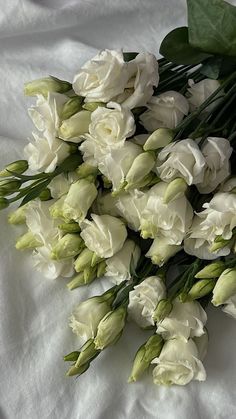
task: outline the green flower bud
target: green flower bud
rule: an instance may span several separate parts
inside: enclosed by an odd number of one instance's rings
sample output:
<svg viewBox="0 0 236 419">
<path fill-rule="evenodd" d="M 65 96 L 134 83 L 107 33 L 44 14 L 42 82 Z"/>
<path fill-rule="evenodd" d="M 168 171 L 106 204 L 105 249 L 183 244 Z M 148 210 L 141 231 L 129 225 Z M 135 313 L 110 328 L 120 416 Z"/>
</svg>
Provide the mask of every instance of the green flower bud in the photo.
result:
<svg viewBox="0 0 236 419">
<path fill-rule="evenodd" d="M 193 300 L 201 298 L 211 293 L 216 283 L 214 279 L 201 279 L 201 280 L 194 284 L 187 295 Z"/>
<path fill-rule="evenodd" d="M 66 375 L 68 376 L 72 376 L 77 375 L 77 376 L 81 375 L 88 369 L 90 364 L 88 363 L 81 366 L 82 367 L 77 367 L 73 366 L 67 371 Z"/>
<path fill-rule="evenodd" d="M 102 175 L 103 185 L 105 189 L 110 189 L 112 186 L 112 182 L 104 175 Z"/>
<path fill-rule="evenodd" d="M 97 167 L 90 165 L 84 162 L 76 169 L 77 176 L 78 174 L 79 179 L 85 178 L 91 175 L 95 177 L 97 176 L 98 171 Z"/>
<path fill-rule="evenodd" d="M 88 130 L 91 118 L 91 112 L 83 110 L 82 110 L 72 116 L 68 119 L 63 121 L 59 129 L 59 137 L 66 141 L 76 142 L 77 143 L 81 141 L 80 136 L 88 132 Z"/>
<path fill-rule="evenodd" d="M 152 316 L 155 323 L 159 323 L 161 321 L 170 314 L 171 311 L 173 306 L 170 300 L 166 299 L 161 299 L 163 300 L 160 300 Z"/>
<path fill-rule="evenodd" d="M 127 184 L 126 189 L 128 189 L 134 185 L 135 185 L 143 180 L 151 171 L 154 166 L 155 162 L 155 157 L 154 153 L 150 152 L 144 152 L 137 156 L 134 160 L 131 167 L 128 172 L 126 176 L 126 180 Z"/>
<path fill-rule="evenodd" d="M 52 198 L 51 194 L 50 189 L 47 188 L 45 189 L 40 193 L 39 197 L 41 201 L 47 201 L 51 199 Z"/>
<path fill-rule="evenodd" d="M 230 298 L 236 294 L 236 267 L 232 268 L 229 268 L 224 270 L 217 281 L 215 286 L 213 290 L 213 297 L 212 301 L 213 305 L 218 306 L 227 302 Z"/>
<path fill-rule="evenodd" d="M 0 210 L 7 208 L 9 205 L 9 201 L 5 198 L 4 197 L 0 197 Z"/>
<path fill-rule="evenodd" d="M 97 276 L 98 278 L 104 275 L 106 271 L 106 268 L 107 266 L 105 261 L 100 262 L 96 267 L 97 269 Z"/>
<path fill-rule="evenodd" d="M 84 270 L 84 285 L 88 284 L 95 280 L 97 277 L 97 271 L 96 267 L 86 267 Z"/>
<path fill-rule="evenodd" d="M 64 219 L 63 211 L 65 198 L 66 198 L 66 195 L 64 195 L 58 199 L 55 203 L 50 206 L 49 210 L 51 217 L 55 219 L 60 218 Z"/>
<path fill-rule="evenodd" d="M 1 171 L 0 172 L 0 177 L 8 177 L 11 173 L 9 172 L 14 172 L 18 174 L 21 174 L 25 172 L 28 168 L 28 164 L 27 160 L 19 160 L 9 164 Z"/>
<path fill-rule="evenodd" d="M 143 147 L 145 151 L 151 150 L 155 150 L 164 147 L 170 143 L 171 143 L 174 137 L 174 133 L 171 129 L 163 128 L 159 128 L 150 135 L 146 141 Z"/>
<path fill-rule="evenodd" d="M 102 350 L 107 347 L 115 343 L 120 337 L 125 325 L 127 313 L 127 308 L 121 306 L 113 311 L 108 312 L 100 322 L 98 326 L 97 334 L 94 340 L 95 348 Z"/>
<path fill-rule="evenodd" d="M 102 258 L 98 256 L 94 251 L 93 254 L 91 262 L 91 266 L 93 267 L 97 265 L 97 264 L 103 260 Z"/>
<path fill-rule="evenodd" d="M 102 102 L 86 102 L 88 103 L 84 103 L 82 107 L 84 107 L 82 108 L 91 112 L 95 111 L 98 107 L 106 107 L 106 104 Z"/>
<path fill-rule="evenodd" d="M 187 190 L 188 186 L 185 180 L 181 178 L 176 178 L 168 184 L 167 188 L 164 195 L 163 200 L 164 203 L 167 204 L 172 201 L 184 195 Z"/>
<path fill-rule="evenodd" d="M 27 204 L 26 204 L 21 207 L 17 208 L 15 211 L 11 212 L 8 216 L 8 223 L 10 224 L 17 225 L 21 224 L 25 224 L 26 218 L 26 212 Z"/>
<path fill-rule="evenodd" d="M 84 248 L 77 258 L 74 263 L 74 267 L 76 272 L 81 272 L 87 267 L 91 267 L 91 264 L 93 256 L 94 253 L 90 250 L 88 248 Z"/>
<path fill-rule="evenodd" d="M 79 233 L 81 230 L 79 224 L 73 221 L 69 221 L 71 222 L 65 223 L 58 225 L 58 228 L 62 231 L 66 233 Z"/>
<path fill-rule="evenodd" d="M 30 82 L 25 83 L 24 88 L 24 94 L 27 96 L 35 96 L 39 94 L 41 94 L 46 97 L 49 92 L 54 92 L 63 93 L 68 91 L 72 89 L 72 85 L 68 82 L 57 78 L 52 76 L 34 80 Z"/>
<path fill-rule="evenodd" d="M 62 109 L 60 116 L 61 120 L 65 120 L 70 118 L 73 115 L 83 109 L 81 105 L 82 101 L 83 100 L 81 96 L 73 96 L 65 103 Z"/>
<path fill-rule="evenodd" d="M 83 241 L 81 237 L 77 234 L 72 234 L 68 233 L 60 239 L 58 241 L 56 245 L 52 248 L 51 257 L 54 260 L 61 260 L 70 258 L 75 256 L 79 254 L 83 245 Z"/>
<path fill-rule="evenodd" d="M 32 232 L 30 231 L 28 231 L 28 232 L 18 238 L 18 239 L 15 246 L 17 250 L 33 249 L 39 247 L 43 245 L 43 243 L 39 241 L 41 240 L 36 239 Z"/>
<path fill-rule="evenodd" d="M 85 364 L 92 361 L 100 352 L 100 350 L 98 350 L 95 348 L 94 339 L 89 339 L 82 347 L 78 358 L 75 364 L 76 369 L 77 368 L 80 367 Z"/>
<path fill-rule="evenodd" d="M 73 362 L 77 361 L 78 357 L 79 357 L 80 353 L 79 351 L 74 351 L 70 353 L 69 354 L 64 356 L 64 358 L 63 358 L 65 362 Z"/>
<path fill-rule="evenodd" d="M 74 289 L 81 286 L 85 285 L 84 282 L 84 274 L 85 273 L 81 272 L 73 278 L 67 285 L 67 288 L 72 291 Z"/>
<path fill-rule="evenodd" d="M 164 341 L 160 335 L 155 334 L 148 339 L 146 343 L 141 346 L 138 350 L 135 356 L 132 369 L 131 374 L 128 380 L 128 382 L 134 382 L 138 380 L 139 378 L 145 371 L 150 365 L 152 360 L 160 355 L 164 342 Z"/>
<path fill-rule="evenodd" d="M 8 179 L 4 180 L 0 180 L 0 195 L 2 196 L 9 195 L 15 192 L 18 192 L 21 185 L 21 181 L 19 180 Z"/>
<path fill-rule="evenodd" d="M 220 261 L 216 261 L 218 262 L 209 263 L 211 264 L 207 265 L 202 269 L 195 275 L 195 278 L 200 279 L 208 279 L 215 278 L 219 277 L 224 270 L 225 270 L 225 266 L 224 262 Z"/>
</svg>

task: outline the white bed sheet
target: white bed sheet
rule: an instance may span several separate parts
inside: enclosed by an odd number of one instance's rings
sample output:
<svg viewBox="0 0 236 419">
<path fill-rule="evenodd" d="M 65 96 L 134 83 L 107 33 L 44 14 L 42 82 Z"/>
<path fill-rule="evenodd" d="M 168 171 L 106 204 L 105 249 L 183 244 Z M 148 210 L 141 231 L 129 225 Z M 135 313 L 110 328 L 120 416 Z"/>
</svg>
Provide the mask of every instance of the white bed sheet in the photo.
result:
<svg viewBox="0 0 236 419">
<path fill-rule="evenodd" d="M 63 362 L 62 355 L 75 349 L 78 342 L 67 325 L 67 320 L 74 305 L 87 297 L 99 293 L 108 286 L 106 281 L 97 282 L 89 287 L 70 292 L 65 289 L 65 280 L 49 281 L 33 270 L 29 254 L 17 252 L 14 248 L 15 238 L 21 233 L 6 223 L 7 210 L 0 213 L 0 415 L 0 419 L 149 419 L 232 419 L 236 417 L 236 358 L 235 353 L 236 323 L 218 310 L 210 310 L 208 327 L 210 335 L 209 352 L 205 363 L 208 376 L 205 383 L 192 383 L 186 387 L 161 388 L 152 384 L 151 374 L 136 384 L 126 384 L 134 353 L 144 339 L 144 334 L 133 325 L 129 325 L 117 345 L 105 351 L 91 366 L 88 372 L 78 379 L 64 377 L 66 367 Z M 40 1 L 26 0 L 0 0 L 0 165 L 21 157 L 23 148 L 31 131 L 32 127 L 26 112 L 29 101 L 23 97 L 22 90 L 25 81 L 50 74 L 71 80 L 77 69 L 101 48 L 122 48 L 132 51 L 148 50 L 157 54 L 160 41 L 171 28 L 185 24 L 185 0 L 44 0 Z"/>
</svg>

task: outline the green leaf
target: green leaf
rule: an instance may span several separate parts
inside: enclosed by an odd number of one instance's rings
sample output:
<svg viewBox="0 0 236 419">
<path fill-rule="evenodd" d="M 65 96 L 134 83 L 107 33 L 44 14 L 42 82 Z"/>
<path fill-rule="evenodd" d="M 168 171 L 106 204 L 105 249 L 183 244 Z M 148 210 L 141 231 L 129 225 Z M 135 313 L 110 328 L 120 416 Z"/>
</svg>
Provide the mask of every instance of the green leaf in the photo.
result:
<svg viewBox="0 0 236 419">
<path fill-rule="evenodd" d="M 32 200 L 38 197 L 42 191 L 46 188 L 51 181 L 51 179 L 47 179 L 31 189 L 29 193 L 26 194 L 20 205 L 20 207 Z"/>
<path fill-rule="evenodd" d="M 208 58 L 210 55 L 203 52 L 195 48 L 189 44 L 188 35 L 188 27 L 181 27 L 175 29 L 168 34 L 167 35 L 162 42 L 160 48 L 160 54 L 170 61 L 177 64 L 197 64 Z"/>
<path fill-rule="evenodd" d="M 83 162 L 82 155 L 79 153 L 75 153 L 77 154 L 72 154 L 67 157 L 58 167 L 55 171 L 54 173 L 57 174 L 65 172 L 73 171 Z"/>
<path fill-rule="evenodd" d="M 205 61 L 200 70 L 201 74 L 202 74 L 209 78 L 214 79 L 218 79 L 219 77 L 222 64 L 222 58 L 220 57 L 212 57 Z"/>
<path fill-rule="evenodd" d="M 188 14 L 189 37 L 189 41 L 192 47 L 199 48 L 207 53 L 227 55 L 232 56 L 236 56 L 236 8 L 223 0 L 187 0 Z"/>
<path fill-rule="evenodd" d="M 127 62 L 132 60 L 139 54 L 136 52 L 123 52 L 124 61 Z"/>
</svg>

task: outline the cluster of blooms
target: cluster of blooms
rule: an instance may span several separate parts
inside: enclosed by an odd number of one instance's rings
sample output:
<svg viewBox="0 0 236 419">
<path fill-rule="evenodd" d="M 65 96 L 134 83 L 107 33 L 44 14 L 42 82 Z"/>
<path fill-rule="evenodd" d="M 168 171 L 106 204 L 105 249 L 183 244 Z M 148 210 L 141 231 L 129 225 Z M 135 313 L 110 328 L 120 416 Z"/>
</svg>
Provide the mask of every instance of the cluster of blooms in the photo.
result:
<svg viewBox="0 0 236 419">
<path fill-rule="evenodd" d="M 0 175 L 19 173 L 18 181 L 0 181 L 1 206 L 7 206 L 6 194 L 16 192 L 17 184 L 11 184 L 27 178 L 22 175 L 27 167 L 33 172 L 37 172 L 48 181 L 46 189 L 40 191 L 39 197 L 28 202 L 9 215 L 10 224 L 25 224 L 28 230 L 17 240 L 16 249 L 33 249 L 34 266 L 48 278 L 73 277 L 67 285 L 71 289 L 87 284 L 102 276 L 108 277 L 115 285 L 103 295 L 91 298 L 77 306 L 70 320 L 71 330 L 86 341 L 81 349 L 66 356 L 65 360 L 74 362 L 68 375 L 82 374 L 100 351 L 117 341 L 125 325 L 127 316 L 141 327 L 154 329 L 155 332 L 137 352 L 129 381 L 135 381 L 152 364 L 156 364 L 153 373 L 154 383 L 184 385 L 193 379 L 204 380 L 206 375 L 202 362 L 206 352 L 208 338 L 205 327 L 207 316 L 198 299 L 208 295 L 215 306 L 224 304 L 224 311 L 236 317 L 236 264 L 230 256 L 235 250 L 236 214 L 236 179 L 231 175 L 230 160 L 233 149 L 226 137 L 175 138 L 178 127 L 206 103 L 202 118 L 216 106 L 220 99 L 208 104 L 207 100 L 221 88 L 218 80 L 204 79 L 196 83 L 191 79 L 185 96 L 177 91 L 171 90 L 158 94 L 158 62 L 151 53 L 139 53 L 131 60 L 125 62 L 123 52 L 105 50 L 84 65 L 75 77 L 73 84 L 50 77 L 25 84 L 25 94 L 37 97 L 36 105 L 29 108 L 29 114 L 38 132 L 33 134 L 34 140 L 25 147 L 26 165 L 24 160 L 11 164 Z M 166 267 L 174 256 L 183 249 L 194 261 L 177 291 L 173 292 L 166 279 Z M 81 155 L 81 164 L 71 170 L 56 172 L 66 159 L 72 159 L 74 155 Z M 193 192 L 203 203 L 201 212 L 196 212 L 191 199 Z M 140 261 L 148 264 L 148 270 L 139 275 Z M 218 259 L 200 270 L 202 261 Z M 145 242 L 146 251 L 141 250 Z M 222 256 L 230 257 L 223 261 Z"/>
</svg>

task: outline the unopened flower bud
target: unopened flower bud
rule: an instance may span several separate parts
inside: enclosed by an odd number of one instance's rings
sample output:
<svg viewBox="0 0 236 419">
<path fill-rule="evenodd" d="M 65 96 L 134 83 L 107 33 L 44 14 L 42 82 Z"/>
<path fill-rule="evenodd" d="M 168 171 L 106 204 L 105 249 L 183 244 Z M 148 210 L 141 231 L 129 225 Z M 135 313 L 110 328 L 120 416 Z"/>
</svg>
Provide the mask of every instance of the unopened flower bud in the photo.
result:
<svg viewBox="0 0 236 419">
<path fill-rule="evenodd" d="M 77 173 L 79 179 L 85 178 L 91 175 L 95 177 L 97 176 L 98 171 L 97 167 L 90 165 L 84 162 L 76 169 L 76 173 Z"/>
<path fill-rule="evenodd" d="M 91 112 L 95 111 L 98 107 L 106 107 L 106 104 L 102 102 L 88 102 L 84 103 L 82 107 L 84 107 L 82 108 Z"/>
<path fill-rule="evenodd" d="M 47 201 L 51 199 L 52 198 L 51 193 L 49 188 L 44 189 L 40 194 L 39 197 L 41 201 Z"/>
<path fill-rule="evenodd" d="M 81 230 L 79 224 L 73 221 L 71 221 L 67 223 L 63 223 L 59 225 L 58 224 L 58 228 L 62 231 L 66 233 L 79 233 Z"/>
<path fill-rule="evenodd" d="M 74 263 L 74 267 L 76 272 L 82 272 L 86 267 L 90 267 L 91 265 L 92 260 L 93 256 L 94 253 L 90 250 L 88 248 L 84 248 L 77 258 Z"/>
<path fill-rule="evenodd" d="M 72 376 L 77 375 L 77 376 L 81 375 L 88 369 L 90 364 L 88 363 L 81 366 L 82 367 L 77 367 L 73 366 L 67 371 L 66 375 L 68 376 Z"/>
<path fill-rule="evenodd" d="M 63 93 L 69 91 L 72 87 L 71 83 L 68 82 L 57 78 L 52 76 L 47 77 L 34 80 L 30 82 L 25 83 L 24 88 L 24 94 L 27 96 L 35 96 L 41 94 L 46 97 L 49 92 L 54 92 Z"/>
<path fill-rule="evenodd" d="M 64 356 L 64 358 L 63 358 L 65 362 L 73 362 L 77 361 L 78 357 L 79 357 L 80 353 L 79 351 L 74 351 Z"/>
<path fill-rule="evenodd" d="M 233 242 L 232 239 L 225 239 L 221 236 L 217 236 L 213 244 L 210 246 L 209 251 L 212 253 L 216 252 L 221 249 L 225 247 L 226 246 L 230 247 L 231 246 Z"/>
<path fill-rule="evenodd" d="M 65 120 L 70 118 L 73 115 L 78 112 L 82 109 L 82 104 L 81 106 L 82 101 L 82 97 L 80 96 L 74 96 L 70 98 L 69 99 L 64 105 L 61 112 L 60 116 L 61 120 Z"/>
<path fill-rule="evenodd" d="M 211 293 L 216 283 L 214 279 L 201 279 L 201 280 L 195 283 L 190 290 L 188 294 L 189 297 L 193 300 L 201 298 Z"/>
<path fill-rule="evenodd" d="M 81 272 L 77 275 L 67 284 L 67 288 L 72 291 L 72 290 L 76 288 L 84 285 L 84 274 L 85 273 Z"/>
<path fill-rule="evenodd" d="M 82 347 L 80 350 L 80 353 L 75 365 L 76 368 L 80 367 L 85 364 L 92 361 L 100 352 L 101 351 L 95 348 L 94 339 L 89 339 Z"/>
<path fill-rule="evenodd" d="M 9 195 L 15 192 L 18 192 L 21 185 L 21 181 L 19 180 L 8 179 L 4 180 L 0 180 L 0 195 L 2 196 Z"/>
<path fill-rule="evenodd" d="M 91 262 L 91 266 L 93 267 L 97 265 L 97 264 L 103 260 L 102 258 L 98 256 L 94 251 L 93 254 Z"/>
<path fill-rule="evenodd" d="M 99 278 L 105 274 L 106 270 L 106 268 L 107 266 L 105 261 L 100 262 L 96 267 L 97 269 L 97 277 Z"/>
<path fill-rule="evenodd" d="M 127 309 L 122 306 L 112 311 L 108 312 L 100 322 L 98 326 L 97 334 L 94 340 L 95 348 L 102 350 L 107 347 L 115 343 L 120 337 L 125 325 L 127 313 Z"/>
<path fill-rule="evenodd" d="M 17 225 L 21 224 L 25 224 L 26 218 L 26 212 L 27 204 L 18 208 L 14 211 L 9 214 L 8 217 L 8 223 L 10 224 Z"/>
<path fill-rule="evenodd" d="M 51 217 L 55 219 L 60 218 L 64 219 L 63 211 L 64 203 L 66 196 L 67 195 L 64 195 L 58 199 L 55 203 L 51 205 L 49 209 L 50 215 Z"/>
<path fill-rule="evenodd" d="M 83 272 L 84 274 L 84 285 L 88 284 L 95 280 L 97 277 L 97 271 L 96 267 L 86 267 Z"/>
<path fill-rule="evenodd" d="M 59 129 L 59 135 L 64 141 L 68 141 L 78 143 L 82 141 L 83 140 L 79 137 L 83 134 L 87 133 L 88 131 L 89 126 L 91 118 L 91 112 L 84 110 L 82 110 L 72 116 L 68 119 L 63 121 Z"/>
<path fill-rule="evenodd" d="M 171 311 L 173 306 L 170 300 L 166 299 L 161 299 L 163 300 L 160 300 L 152 316 L 155 323 L 159 323 L 161 321 L 170 314 Z"/>
<path fill-rule="evenodd" d="M 102 175 L 103 185 L 105 189 L 110 189 L 112 186 L 112 182 L 104 175 Z"/>
<path fill-rule="evenodd" d="M 28 232 L 18 238 L 18 239 L 15 246 L 17 250 L 32 249 L 42 246 L 43 244 L 41 241 L 36 238 L 35 237 L 31 231 L 28 231 Z"/>
<path fill-rule="evenodd" d="M 170 143 L 171 143 L 174 137 L 174 133 L 171 129 L 165 128 L 159 128 L 150 135 L 146 141 L 143 147 L 145 151 L 151 150 L 155 150 L 164 147 Z"/>
<path fill-rule="evenodd" d="M 135 356 L 132 369 L 131 374 L 128 380 L 128 382 L 134 382 L 138 380 L 139 378 L 145 371 L 150 365 L 152 360 L 160 355 L 164 342 L 164 341 L 160 335 L 155 334 L 148 339 L 146 343 L 139 348 Z"/>
<path fill-rule="evenodd" d="M 195 278 L 200 279 L 207 279 L 216 278 L 220 276 L 221 274 L 225 269 L 225 263 L 222 261 L 217 261 L 207 265 L 202 269 L 195 275 Z"/>
<path fill-rule="evenodd" d="M 127 184 L 126 188 L 130 188 L 129 187 L 138 183 L 142 181 L 145 176 L 148 175 L 154 166 L 155 162 L 155 155 L 151 152 L 144 152 L 137 156 L 134 160 L 131 167 L 128 172 L 126 176 L 126 180 Z"/>
<path fill-rule="evenodd" d="M 9 205 L 9 201 L 5 198 L 4 197 L 0 197 L 0 210 L 7 208 Z"/>
<path fill-rule="evenodd" d="M 152 244 L 145 256 L 151 258 L 153 264 L 160 266 L 162 266 L 172 257 L 178 252 L 181 250 L 181 245 L 174 245 L 168 244 L 166 238 L 164 237 L 158 237 L 154 239 Z M 142 233 L 142 237 L 145 238 L 143 235 L 143 230 Z"/>
<path fill-rule="evenodd" d="M 184 195 L 188 187 L 188 186 L 186 182 L 183 178 L 176 178 L 169 183 L 165 192 L 163 199 L 164 204 L 167 204 L 172 201 Z"/>
<path fill-rule="evenodd" d="M 73 234 L 67 233 L 66 235 L 59 239 L 56 245 L 52 248 L 51 257 L 54 260 L 61 260 L 73 257 L 77 255 L 78 255 L 81 250 L 83 245 L 83 241 L 81 237 L 77 234 Z"/>
<path fill-rule="evenodd" d="M 225 269 L 218 279 L 215 286 L 213 290 L 213 297 L 212 301 L 213 305 L 218 306 L 227 302 L 232 296 L 236 294 L 236 267 L 232 268 Z"/>
<path fill-rule="evenodd" d="M 71 185 L 67 195 L 65 198 L 63 208 L 63 214 L 65 218 L 74 220 L 78 222 L 83 220 L 86 216 L 88 211 L 96 197 L 98 192 L 95 184 L 86 178 L 87 179 L 81 179 Z"/>
<path fill-rule="evenodd" d="M 28 164 L 27 160 L 19 160 L 9 164 L 1 171 L 0 172 L 0 177 L 6 177 L 10 175 L 11 173 L 9 172 L 15 172 L 13 173 L 21 174 L 25 172 L 28 168 Z"/>
</svg>

